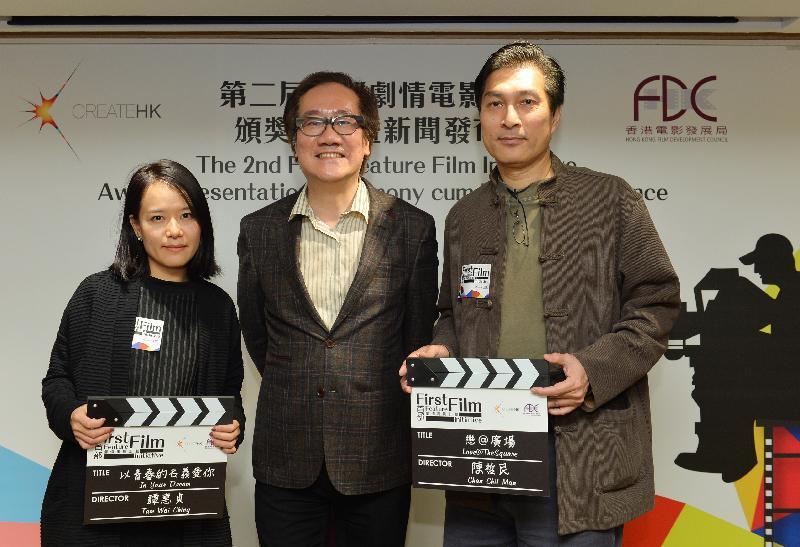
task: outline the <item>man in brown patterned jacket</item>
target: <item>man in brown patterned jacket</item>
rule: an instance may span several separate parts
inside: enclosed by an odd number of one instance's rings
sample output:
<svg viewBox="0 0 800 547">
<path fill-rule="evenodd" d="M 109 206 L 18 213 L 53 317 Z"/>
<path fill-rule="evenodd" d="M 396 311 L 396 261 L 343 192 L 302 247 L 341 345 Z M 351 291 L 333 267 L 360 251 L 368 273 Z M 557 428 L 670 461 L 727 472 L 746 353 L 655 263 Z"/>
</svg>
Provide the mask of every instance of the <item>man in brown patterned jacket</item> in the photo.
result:
<svg viewBox="0 0 800 547">
<path fill-rule="evenodd" d="M 376 100 L 369 88 L 343 73 L 319 72 L 305 77 L 286 102 L 284 118 L 287 135 L 307 181 L 304 189 L 242 218 L 238 249 L 240 258 L 238 298 L 243 336 L 252 359 L 262 378 L 253 437 L 253 472 L 256 479 L 255 508 L 258 535 L 262 546 L 303 547 L 323 544 L 329 519 L 334 519 L 337 546 L 403 546 L 407 523 L 410 495 L 409 402 L 396 385 L 396 369 L 411 350 L 430 341 L 435 317 L 438 264 L 434 222 L 432 216 L 375 188 L 360 176 L 380 127 Z"/>
<path fill-rule="evenodd" d="M 433 343 L 412 353 L 411 357 L 543 357 L 551 363 L 551 376 L 562 378 L 549 388 L 534 388 L 538 394 L 549 397 L 551 498 L 448 492 L 444 536 L 444 546 L 620 546 L 623 524 L 653 507 L 654 485 L 647 373 L 663 354 L 669 330 L 679 311 L 679 288 L 677 278 L 640 195 L 618 177 L 566 165 L 550 152 L 550 140 L 559 125 L 564 95 L 564 75 L 557 62 L 535 45 L 522 42 L 505 46 L 490 56 L 474 83 L 484 144 L 498 165 L 487 182 L 455 205 L 446 218 L 443 274 Z M 461 286 L 463 265 L 490 269 L 489 291 L 476 298 Z M 401 368 L 402 386 L 410 393 Z"/>
</svg>

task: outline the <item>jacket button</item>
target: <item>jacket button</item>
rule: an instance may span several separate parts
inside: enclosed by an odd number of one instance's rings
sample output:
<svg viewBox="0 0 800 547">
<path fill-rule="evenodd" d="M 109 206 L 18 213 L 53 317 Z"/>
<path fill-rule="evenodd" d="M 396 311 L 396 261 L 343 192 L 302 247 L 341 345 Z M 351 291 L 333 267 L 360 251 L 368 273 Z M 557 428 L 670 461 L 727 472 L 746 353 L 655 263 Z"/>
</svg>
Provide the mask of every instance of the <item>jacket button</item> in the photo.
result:
<svg viewBox="0 0 800 547">
<path fill-rule="evenodd" d="M 330 349 L 334 347 L 336 345 L 336 341 L 330 338 L 325 340 L 325 344 L 326 348 Z"/>
<path fill-rule="evenodd" d="M 325 392 L 324 388 L 320 387 L 319 387 L 317 391 L 317 396 L 320 398 L 324 398 L 325 394 Z"/>
</svg>

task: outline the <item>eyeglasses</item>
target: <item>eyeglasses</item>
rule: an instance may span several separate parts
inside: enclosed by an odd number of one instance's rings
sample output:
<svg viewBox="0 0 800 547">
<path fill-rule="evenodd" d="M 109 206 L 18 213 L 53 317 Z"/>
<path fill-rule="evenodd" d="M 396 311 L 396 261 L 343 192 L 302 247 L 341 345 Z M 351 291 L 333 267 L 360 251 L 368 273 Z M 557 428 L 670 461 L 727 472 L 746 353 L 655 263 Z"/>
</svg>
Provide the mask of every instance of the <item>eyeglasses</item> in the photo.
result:
<svg viewBox="0 0 800 547">
<path fill-rule="evenodd" d="M 513 237 L 517 244 L 528 246 L 530 241 L 529 236 L 527 222 L 527 216 L 523 205 L 518 196 L 518 192 L 514 191 L 509 188 L 506 188 L 509 193 L 517 202 L 518 208 L 515 204 L 511 210 L 511 212 L 514 217 L 514 222 L 512 226 Z M 520 208 L 522 212 L 522 218 L 520 218 Z"/>
<path fill-rule="evenodd" d="M 364 124 L 364 117 L 360 115 L 341 115 L 333 117 L 319 117 L 315 116 L 301 117 L 296 118 L 295 122 L 296 128 L 300 130 L 304 135 L 312 137 L 321 135 L 329 124 L 338 135 L 351 135 Z"/>
<path fill-rule="evenodd" d="M 529 237 L 526 214 L 524 208 L 513 207 L 512 212 L 514 218 L 514 222 L 512 228 L 513 237 L 517 244 L 529 246 Z M 522 217 L 521 219 L 519 214 L 520 208 L 522 209 Z"/>
</svg>

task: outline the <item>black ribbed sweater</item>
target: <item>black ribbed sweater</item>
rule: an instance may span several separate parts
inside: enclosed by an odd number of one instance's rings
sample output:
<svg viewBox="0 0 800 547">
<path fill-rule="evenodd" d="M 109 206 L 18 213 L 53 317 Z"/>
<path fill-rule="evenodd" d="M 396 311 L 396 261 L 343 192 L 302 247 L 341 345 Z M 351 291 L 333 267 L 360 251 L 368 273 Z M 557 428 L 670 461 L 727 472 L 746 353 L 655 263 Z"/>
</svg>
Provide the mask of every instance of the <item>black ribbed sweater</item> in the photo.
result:
<svg viewBox="0 0 800 547">
<path fill-rule="evenodd" d="M 195 393 L 198 338 L 198 326 L 196 308 L 196 284 L 192 282 L 169 282 L 150 277 L 144 280 L 140 292 L 137 317 L 164 321 L 160 351 L 135 350 L 131 354 L 129 381 L 129 394 L 145 396 L 186 396 Z"/>
</svg>

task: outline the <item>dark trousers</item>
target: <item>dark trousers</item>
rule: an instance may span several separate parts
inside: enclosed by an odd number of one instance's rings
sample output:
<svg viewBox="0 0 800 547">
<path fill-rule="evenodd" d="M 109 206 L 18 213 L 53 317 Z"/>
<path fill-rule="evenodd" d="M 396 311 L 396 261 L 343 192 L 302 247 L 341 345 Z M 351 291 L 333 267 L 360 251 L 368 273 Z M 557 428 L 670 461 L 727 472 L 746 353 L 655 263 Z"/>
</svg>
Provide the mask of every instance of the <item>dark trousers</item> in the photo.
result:
<svg viewBox="0 0 800 547">
<path fill-rule="evenodd" d="M 264 547 L 311 547 L 329 545 L 340 547 L 404 547 L 410 502 L 410 485 L 405 485 L 383 492 L 359 495 L 344 495 L 334 489 L 324 465 L 320 475 L 310 487 L 298 489 L 283 488 L 256 481 L 255 490 L 255 517 L 260 545 Z"/>
</svg>

